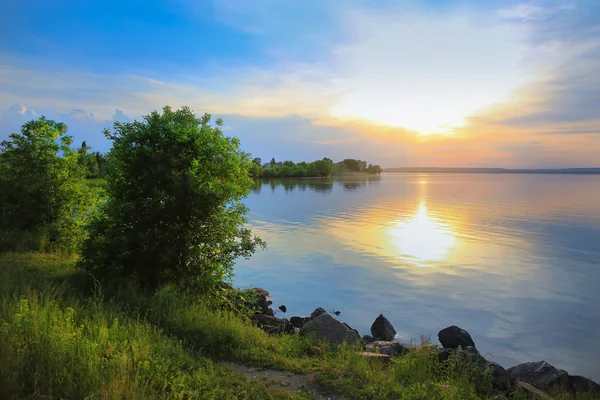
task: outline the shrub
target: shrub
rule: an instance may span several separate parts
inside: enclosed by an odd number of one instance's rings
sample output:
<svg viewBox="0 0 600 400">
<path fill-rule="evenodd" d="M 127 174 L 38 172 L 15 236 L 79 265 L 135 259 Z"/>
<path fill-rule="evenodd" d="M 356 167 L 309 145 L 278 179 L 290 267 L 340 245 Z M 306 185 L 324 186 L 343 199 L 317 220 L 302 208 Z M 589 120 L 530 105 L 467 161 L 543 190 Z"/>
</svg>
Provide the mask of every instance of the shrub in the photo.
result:
<svg viewBox="0 0 600 400">
<path fill-rule="evenodd" d="M 239 257 L 249 257 L 263 242 L 244 227 L 246 208 L 240 201 L 250 192 L 253 182 L 249 172 L 251 165 L 249 154 L 240 151 L 238 139 L 225 137 L 221 129 L 222 122 L 219 118 L 214 127 L 209 125 L 211 115 L 205 114 L 200 120 L 186 107 L 176 111 L 166 106 L 161 114 L 155 111 L 140 121 L 125 123 L 115 122 L 113 132 L 105 131 L 106 136 L 113 141 L 113 147 L 108 154 L 109 168 L 107 175 L 106 201 L 89 224 L 90 236 L 83 247 L 79 264 L 99 278 L 106 275 L 137 276 L 148 288 L 172 281 L 182 287 L 193 287 L 199 294 L 215 293 L 223 280 L 231 277 L 234 260 Z"/>
<path fill-rule="evenodd" d="M 75 251 L 83 236 L 82 221 L 88 214 L 92 204 L 93 195 L 87 188 L 84 182 L 85 171 L 78 163 L 78 154 L 71 149 L 72 137 L 67 134 L 67 126 L 63 123 L 57 123 L 42 116 L 23 125 L 20 133 L 14 133 L 9 136 L 10 140 L 1 142 L 0 148 L 0 250 L 16 249 L 17 245 L 23 247 L 23 237 L 28 237 L 27 244 L 22 250 L 36 250 L 40 248 L 70 252 Z"/>
</svg>

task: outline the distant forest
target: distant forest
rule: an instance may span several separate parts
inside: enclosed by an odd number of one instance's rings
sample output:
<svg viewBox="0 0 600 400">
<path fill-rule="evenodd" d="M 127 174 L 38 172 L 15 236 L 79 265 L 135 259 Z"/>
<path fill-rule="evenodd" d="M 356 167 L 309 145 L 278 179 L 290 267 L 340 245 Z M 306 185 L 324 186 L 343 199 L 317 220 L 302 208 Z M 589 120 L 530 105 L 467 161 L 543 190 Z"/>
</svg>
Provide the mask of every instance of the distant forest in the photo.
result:
<svg viewBox="0 0 600 400">
<path fill-rule="evenodd" d="M 378 165 L 369 164 L 365 161 L 356 159 L 345 159 L 339 162 L 335 163 L 329 158 L 325 158 L 311 162 L 303 162 L 295 163 L 292 161 L 277 161 L 273 158 L 268 162 L 263 164 L 261 158 L 255 158 L 250 171 L 252 176 L 256 178 L 281 177 L 321 177 L 349 175 L 358 173 L 373 174 L 381 174 L 382 168 Z"/>
</svg>

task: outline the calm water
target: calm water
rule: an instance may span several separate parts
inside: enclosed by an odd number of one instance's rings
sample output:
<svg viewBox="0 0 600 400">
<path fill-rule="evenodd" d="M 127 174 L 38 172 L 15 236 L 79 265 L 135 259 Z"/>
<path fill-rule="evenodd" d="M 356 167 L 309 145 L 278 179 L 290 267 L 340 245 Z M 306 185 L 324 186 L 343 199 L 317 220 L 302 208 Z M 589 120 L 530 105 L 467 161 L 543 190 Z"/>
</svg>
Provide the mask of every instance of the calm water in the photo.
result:
<svg viewBox="0 0 600 400">
<path fill-rule="evenodd" d="M 574 374 L 582 374 L 600 382 L 600 182 L 600 175 L 430 174 L 384 174 L 378 178 L 339 181 L 309 180 L 262 181 L 247 200 L 250 222 L 256 233 L 268 242 L 268 248 L 247 261 L 241 260 L 236 269 L 236 285 L 264 287 L 271 292 L 274 305 L 286 304 L 289 315 L 308 315 L 318 306 L 342 312 L 339 318 L 365 334 L 379 313 L 386 315 L 398 332 L 397 339 L 402 342 L 426 333 L 436 341 L 438 329 L 454 324 L 470 332 L 479 350 L 507 368 L 520 362 L 545 360 Z"/>
</svg>

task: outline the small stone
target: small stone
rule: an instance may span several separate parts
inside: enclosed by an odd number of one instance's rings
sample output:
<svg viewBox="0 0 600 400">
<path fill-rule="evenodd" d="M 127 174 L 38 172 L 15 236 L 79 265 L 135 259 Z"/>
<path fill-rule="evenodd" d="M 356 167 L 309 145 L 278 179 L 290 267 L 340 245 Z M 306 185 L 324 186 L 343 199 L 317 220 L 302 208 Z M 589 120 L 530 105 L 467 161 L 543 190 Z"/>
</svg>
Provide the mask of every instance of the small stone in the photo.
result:
<svg viewBox="0 0 600 400">
<path fill-rule="evenodd" d="M 397 356 L 404 352 L 404 347 L 400 343 L 391 341 L 376 341 L 367 345 L 365 351 L 370 352 L 384 354 L 391 356 Z"/>
</svg>

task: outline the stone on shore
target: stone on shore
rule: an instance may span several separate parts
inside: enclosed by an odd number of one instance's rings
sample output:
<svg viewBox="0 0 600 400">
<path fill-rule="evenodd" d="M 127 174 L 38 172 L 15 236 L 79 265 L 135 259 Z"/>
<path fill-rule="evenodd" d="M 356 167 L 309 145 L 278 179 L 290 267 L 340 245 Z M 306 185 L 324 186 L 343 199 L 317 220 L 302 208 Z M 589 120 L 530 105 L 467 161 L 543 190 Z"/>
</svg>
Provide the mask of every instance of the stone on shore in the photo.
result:
<svg viewBox="0 0 600 400">
<path fill-rule="evenodd" d="M 467 331 L 456 326 L 450 326 L 439 331 L 438 338 L 440 342 L 444 348 L 458 348 L 459 346 L 464 348 L 470 346 L 475 348 L 475 344 L 470 335 Z"/>
<path fill-rule="evenodd" d="M 312 312 L 309 319 L 312 320 L 313 320 L 322 314 L 326 314 L 327 312 L 322 307 L 318 307 Z"/>
<path fill-rule="evenodd" d="M 597 383 L 587 378 L 581 376 L 575 375 L 569 375 L 568 380 L 568 385 L 571 391 L 576 392 L 584 392 L 582 393 L 590 392 L 595 395 L 600 395 L 600 385 Z"/>
<path fill-rule="evenodd" d="M 534 398 L 539 399 L 549 400 L 553 400 L 553 397 L 552 397 L 547 394 L 536 388 L 532 385 L 523 381 L 517 381 L 517 387 L 518 387 L 523 391 L 527 393 Z"/>
<path fill-rule="evenodd" d="M 371 334 L 375 337 L 385 341 L 392 341 L 396 335 L 396 331 L 390 322 L 381 314 L 380 314 L 373 323 L 371 327 Z"/>
<path fill-rule="evenodd" d="M 378 341 L 378 339 L 372 336 L 368 335 L 363 335 L 362 337 L 362 341 L 366 344 L 372 343 Z"/>
<path fill-rule="evenodd" d="M 254 323 L 268 333 L 274 334 L 279 333 L 289 333 L 294 332 L 294 329 L 290 322 L 286 319 L 281 319 L 270 315 L 262 314 L 254 314 L 251 319 Z"/>
<path fill-rule="evenodd" d="M 290 318 L 290 322 L 294 328 L 301 328 L 311 319 L 308 317 L 293 316 Z"/>
<path fill-rule="evenodd" d="M 366 347 L 366 352 L 385 354 L 391 357 L 399 355 L 403 353 L 405 349 L 401 344 L 397 342 L 387 341 L 374 341 L 376 342 L 369 343 Z"/>
<path fill-rule="evenodd" d="M 541 390 L 555 389 L 564 390 L 568 388 L 569 379 L 568 374 L 566 371 L 556 368 L 545 361 L 539 361 L 537 362 L 526 362 L 512 367 L 507 370 L 511 378 L 516 381 L 522 381 L 528 383 Z"/>
<path fill-rule="evenodd" d="M 488 362 L 486 366 L 491 367 L 493 380 L 492 384 L 494 388 L 503 391 L 508 391 L 512 390 L 514 386 L 514 382 L 510 376 L 507 370 L 497 363 L 495 362 Z"/>
<path fill-rule="evenodd" d="M 301 328 L 299 333 L 302 335 L 313 335 L 316 339 L 328 341 L 328 342 L 340 344 L 346 341 L 353 342 L 357 342 L 360 340 L 360 336 L 332 316 L 326 313 L 323 313 L 310 321 Z"/>
</svg>

